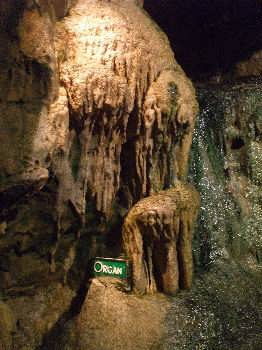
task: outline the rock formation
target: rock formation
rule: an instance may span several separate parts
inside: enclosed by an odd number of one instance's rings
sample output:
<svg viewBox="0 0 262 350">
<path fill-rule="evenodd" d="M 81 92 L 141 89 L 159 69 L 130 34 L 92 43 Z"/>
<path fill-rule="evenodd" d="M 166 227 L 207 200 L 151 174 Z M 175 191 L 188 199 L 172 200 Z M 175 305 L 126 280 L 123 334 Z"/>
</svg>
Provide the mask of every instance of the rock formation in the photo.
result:
<svg viewBox="0 0 262 350">
<path fill-rule="evenodd" d="M 0 302 L 0 349 L 3 350 L 8 349 L 11 347 L 12 341 L 12 333 L 14 332 L 15 328 L 15 320 L 16 322 L 14 315 L 12 311 L 8 306 L 8 305 L 1 301 Z"/>
<path fill-rule="evenodd" d="M 234 68 L 234 74 L 237 78 L 238 77 L 244 78 L 242 77 L 261 76 L 262 74 L 262 49 L 258 51 L 254 52 L 250 57 L 237 63 Z"/>
<path fill-rule="evenodd" d="M 141 9 L 143 1 L 97 0 L 59 1 L 10 0 L 0 4 L 0 173 L 0 294 L 7 306 L 0 310 L 6 314 L 14 312 L 13 337 L 6 338 L 11 350 L 22 349 L 25 343 L 30 350 L 40 346 L 44 336 L 51 332 L 55 325 L 74 313 L 75 298 L 80 303 L 84 283 L 88 277 L 86 273 L 87 263 L 90 258 L 99 254 L 110 256 L 121 254 L 121 227 L 125 213 L 140 199 L 171 187 L 186 176 L 188 158 L 197 107 L 193 86 L 175 60 L 166 37 Z"/>
<path fill-rule="evenodd" d="M 192 259 L 192 237 L 193 225 L 196 218 L 199 206 L 199 200 L 198 193 L 190 186 L 177 183 L 174 188 L 160 192 L 139 201 L 130 211 L 125 220 L 123 228 L 123 239 L 126 252 L 132 263 L 132 278 L 133 290 L 140 293 L 160 291 L 169 294 L 174 294 L 179 288 L 186 289 L 191 287 L 192 281 L 193 264 Z"/>
<path fill-rule="evenodd" d="M 135 349 L 147 350 L 153 348 L 160 342 L 164 329 L 164 322 L 169 305 L 167 299 L 162 295 L 145 296 L 142 298 L 133 294 L 124 293 L 117 287 L 116 282 L 109 278 L 93 279 L 80 312 L 76 317 L 68 322 L 58 336 L 48 343 L 43 349 L 61 350 L 62 349 L 96 350 L 100 349 L 109 350 L 131 350 Z"/>
<path fill-rule="evenodd" d="M 81 215 L 85 207 L 85 194 L 88 187 L 95 200 L 97 210 L 108 216 L 112 207 L 112 203 L 120 186 L 121 159 L 125 165 L 122 180 L 127 189 L 125 194 L 130 205 L 140 198 L 173 182 L 174 177 L 181 177 L 185 172 L 189 148 L 191 141 L 196 105 L 192 97 L 193 90 L 180 68 L 175 62 L 167 41 L 155 28 L 138 7 L 132 5 L 127 1 L 100 2 L 92 1 L 80 1 L 71 12 L 70 16 L 57 25 L 56 42 L 58 61 L 60 69 L 60 81 L 66 92 L 70 111 L 70 138 L 79 145 L 80 158 L 74 184 L 77 194 L 77 199 L 69 198 Z M 127 168 L 129 172 L 128 176 L 124 173 Z"/>
</svg>

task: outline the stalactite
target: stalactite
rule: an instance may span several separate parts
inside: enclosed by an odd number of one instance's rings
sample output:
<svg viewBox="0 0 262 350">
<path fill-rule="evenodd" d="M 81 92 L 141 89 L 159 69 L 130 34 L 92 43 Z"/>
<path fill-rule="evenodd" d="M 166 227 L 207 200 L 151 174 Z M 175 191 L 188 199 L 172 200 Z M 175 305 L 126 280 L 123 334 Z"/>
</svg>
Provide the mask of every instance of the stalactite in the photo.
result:
<svg viewBox="0 0 262 350">
<path fill-rule="evenodd" d="M 57 25 L 56 38 L 56 48 L 60 71 L 60 79 L 67 92 L 72 124 L 78 125 L 77 132 L 81 141 L 81 156 L 78 173 L 83 177 L 76 179 L 74 187 L 79 188 L 78 182 L 85 182 L 84 190 L 88 187 L 96 201 L 97 210 L 109 217 L 116 194 L 122 184 L 120 178 L 122 165 L 121 156 L 134 158 L 134 179 L 128 178 L 127 182 L 135 180 L 135 184 L 128 185 L 133 196 L 133 202 L 172 183 L 175 176 L 185 171 L 171 159 L 172 149 L 177 143 L 177 154 L 181 149 L 180 144 L 184 142 L 183 125 L 188 122 L 189 128 L 184 135 L 191 134 L 197 109 L 195 101 L 191 98 L 193 90 L 191 85 L 169 51 L 167 39 L 149 26 L 142 32 L 136 29 L 142 12 L 135 6 L 131 7 L 133 15 L 126 15 L 125 11 L 127 4 L 109 4 L 104 1 L 80 1 L 67 17 Z M 123 155 L 123 145 L 131 141 L 134 154 Z M 129 118 L 134 118 L 134 110 L 137 120 L 136 130 L 129 130 L 131 123 Z M 178 92 L 176 101 L 172 96 L 169 87 L 173 84 Z M 163 156 L 161 162 L 158 158 L 162 150 L 163 154 L 167 148 L 170 156 Z M 180 138 L 173 133 L 180 127 L 182 133 Z M 176 168 L 173 175 L 169 174 L 169 167 Z M 66 37 L 68 41 L 65 49 L 64 41 Z M 184 151 L 181 158 L 187 156 Z M 79 196 L 86 197 L 84 192 Z M 154 156 L 158 148 L 158 156 Z M 155 57 L 161 57 L 156 62 Z M 128 138 L 132 132 L 132 139 Z M 191 141 L 190 136 L 186 144 Z"/>
</svg>

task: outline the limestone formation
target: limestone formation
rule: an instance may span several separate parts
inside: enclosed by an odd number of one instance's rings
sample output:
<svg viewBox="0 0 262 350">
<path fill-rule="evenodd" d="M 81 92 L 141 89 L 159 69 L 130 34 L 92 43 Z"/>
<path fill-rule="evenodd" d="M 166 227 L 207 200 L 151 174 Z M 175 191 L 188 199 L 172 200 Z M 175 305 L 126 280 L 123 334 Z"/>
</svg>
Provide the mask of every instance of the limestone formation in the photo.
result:
<svg viewBox="0 0 262 350">
<path fill-rule="evenodd" d="M 133 294 L 123 293 L 112 279 L 108 278 L 93 279 L 80 313 L 66 324 L 65 329 L 56 337 L 45 346 L 44 350 L 88 350 L 116 350 L 134 350 L 132 349 L 147 350 L 153 348 L 161 343 L 164 332 L 164 324 L 167 311 L 170 307 L 168 301 L 163 295 L 145 296 L 142 298 Z"/>
<path fill-rule="evenodd" d="M 192 258 L 192 236 L 193 226 L 198 212 L 199 204 L 199 196 L 192 186 L 177 183 L 174 188 L 160 192 L 156 194 L 141 200 L 131 209 L 126 218 L 123 228 L 123 239 L 125 250 L 132 263 L 132 282 L 133 290 L 139 293 L 162 291 L 168 294 L 174 294 L 179 288 L 184 289 L 191 288 L 193 267 Z"/>
<path fill-rule="evenodd" d="M 122 170 L 123 175 L 122 181 L 127 188 L 126 196 L 131 195 L 131 204 L 143 196 L 162 189 L 163 185 L 172 183 L 175 176 L 181 177 L 185 174 L 189 148 L 191 143 L 194 120 L 197 108 L 193 95 L 193 88 L 178 65 L 175 61 L 167 39 L 132 1 L 108 1 L 82 0 L 71 10 L 70 15 L 57 25 L 56 36 L 56 46 L 61 83 L 66 90 L 70 112 L 71 137 L 78 140 L 80 156 L 74 187 L 78 193 L 78 204 L 72 197 L 71 200 L 80 212 L 84 212 L 87 187 L 95 199 L 97 209 L 109 216 L 113 201 L 120 186 L 121 158 L 130 174 L 125 176 L 125 169 Z"/>
<path fill-rule="evenodd" d="M 175 60 L 167 38 L 141 8 L 143 0 L 80 0 L 76 2 L 67 0 L 8 0 L 0 3 L 0 225 L 0 298 L 8 301 L 9 308 L 16 309 L 19 321 L 14 332 L 16 341 L 12 350 L 22 349 L 25 344 L 31 349 L 39 348 L 45 335 L 54 328 L 56 323 L 66 315 L 71 315 L 68 310 L 74 296 L 79 300 L 80 291 L 87 278 L 86 272 L 89 258 L 99 255 L 116 256 L 121 253 L 121 227 L 124 215 L 140 199 L 173 186 L 176 180 L 185 177 L 197 106 L 194 89 L 191 83 Z M 58 289 L 66 303 L 56 305 Z M 46 318 L 45 309 L 51 310 Z M 39 313 L 35 312 L 39 305 Z M 48 306 L 54 305 L 55 310 Z"/>
</svg>

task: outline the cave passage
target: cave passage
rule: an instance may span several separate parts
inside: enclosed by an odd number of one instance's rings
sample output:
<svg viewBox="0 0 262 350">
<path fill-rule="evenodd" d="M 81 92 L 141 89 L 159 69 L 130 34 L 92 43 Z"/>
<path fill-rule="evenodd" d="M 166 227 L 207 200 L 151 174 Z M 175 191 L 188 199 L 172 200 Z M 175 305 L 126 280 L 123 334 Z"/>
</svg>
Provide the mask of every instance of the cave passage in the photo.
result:
<svg viewBox="0 0 262 350">
<path fill-rule="evenodd" d="M 170 40 L 177 59 L 187 73 L 194 78 L 211 75 L 220 72 L 226 72 L 230 70 L 235 62 L 248 58 L 255 51 L 262 48 L 262 0 L 161 0 L 159 1 L 145 0 L 145 8 L 154 19 L 167 34 Z"/>
</svg>

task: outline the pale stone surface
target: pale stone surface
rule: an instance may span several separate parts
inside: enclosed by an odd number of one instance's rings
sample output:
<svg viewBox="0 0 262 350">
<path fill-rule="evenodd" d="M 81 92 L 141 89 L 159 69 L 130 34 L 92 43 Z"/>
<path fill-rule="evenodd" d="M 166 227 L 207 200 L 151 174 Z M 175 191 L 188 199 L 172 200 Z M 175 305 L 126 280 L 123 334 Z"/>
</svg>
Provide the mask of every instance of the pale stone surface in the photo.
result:
<svg viewBox="0 0 262 350">
<path fill-rule="evenodd" d="M 197 106 L 193 96 L 194 91 L 191 84 L 175 61 L 167 39 L 151 22 L 138 7 L 129 2 L 82 0 L 72 9 L 69 16 L 57 25 L 56 43 L 61 82 L 65 88 L 68 95 L 72 121 L 77 127 L 81 150 L 80 168 L 85 167 L 87 152 L 90 171 L 86 173 L 84 181 L 96 199 L 97 209 L 108 215 L 113 200 L 120 185 L 120 173 L 121 169 L 120 158 L 123 144 L 130 142 L 134 169 L 132 170 L 136 188 L 131 183 L 130 190 L 138 193 L 139 197 L 147 195 L 152 191 L 161 189 L 166 177 L 184 176 L 185 172 Z M 166 149 L 162 153 L 174 153 L 174 160 L 163 154 L 163 162 L 159 163 L 158 149 Z M 170 93 L 173 87 L 175 96 Z M 173 175 L 169 174 L 172 167 Z"/>
</svg>

